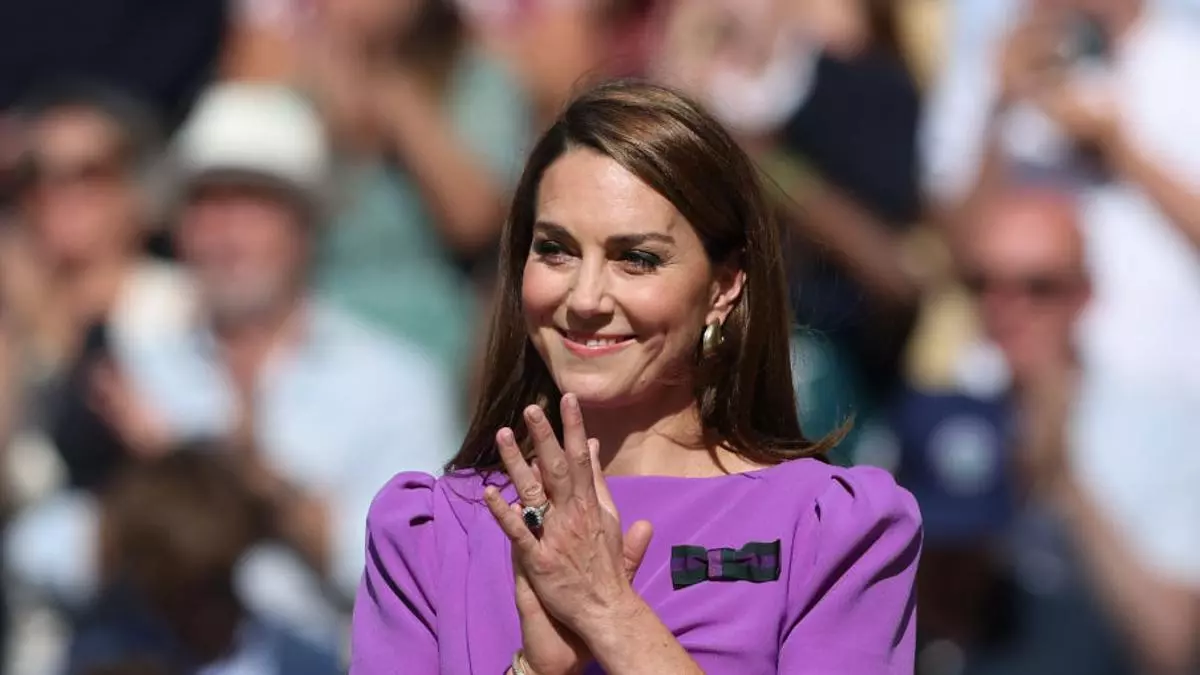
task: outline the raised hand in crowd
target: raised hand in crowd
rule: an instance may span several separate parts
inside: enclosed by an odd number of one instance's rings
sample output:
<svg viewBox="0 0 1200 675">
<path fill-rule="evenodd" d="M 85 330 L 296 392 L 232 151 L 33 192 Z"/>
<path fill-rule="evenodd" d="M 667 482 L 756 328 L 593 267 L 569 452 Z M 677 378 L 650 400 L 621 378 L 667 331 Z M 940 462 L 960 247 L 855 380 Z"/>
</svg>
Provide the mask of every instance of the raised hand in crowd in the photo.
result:
<svg viewBox="0 0 1200 675">
<path fill-rule="evenodd" d="M 997 66 L 999 87 L 998 105 L 1005 106 L 1060 86 L 1067 76 L 1068 63 L 1062 48 L 1068 27 L 1068 19 L 1064 14 L 1036 8 L 1023 18 L 1006 37 L 1002 45 Z"/>
<path fill-rule="evenodd" d="M 105 421 L 121 440 L 124 448 L 136 458 L 147 459 L 159 457 L 166 453 L 175 439 L 161 415 L 146 398 L 137 392 L 128 378 L 112 360 L 106 359 L 92 367 L 89 385 L 89 402 L 92 409 Z"/>
</svg>

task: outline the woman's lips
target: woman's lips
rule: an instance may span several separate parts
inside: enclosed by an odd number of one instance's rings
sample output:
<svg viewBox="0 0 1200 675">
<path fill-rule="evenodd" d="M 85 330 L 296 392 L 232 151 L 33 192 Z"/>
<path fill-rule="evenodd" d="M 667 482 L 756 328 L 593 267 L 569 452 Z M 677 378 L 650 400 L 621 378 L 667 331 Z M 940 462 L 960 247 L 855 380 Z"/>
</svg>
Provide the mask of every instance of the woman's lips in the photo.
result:
<svg viewBox="0 0 1200 675">
<path fill-rule="evenodd" d="M 565 347 L 574 354 L 584 357 L 592 357 L 610 354 L 621 350 L 635 342 L 635 336 L 627 335 L 618 336 L 610 335 L 598 335 L 560 332 Z"/>
</svg>

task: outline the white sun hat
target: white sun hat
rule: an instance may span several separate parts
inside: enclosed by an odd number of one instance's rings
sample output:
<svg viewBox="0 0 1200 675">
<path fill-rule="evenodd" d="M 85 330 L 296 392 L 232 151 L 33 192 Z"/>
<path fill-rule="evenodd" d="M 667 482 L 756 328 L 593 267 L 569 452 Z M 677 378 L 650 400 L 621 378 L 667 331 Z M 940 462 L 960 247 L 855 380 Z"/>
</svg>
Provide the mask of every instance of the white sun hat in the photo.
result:
<svg viewBox="0 0 1200 675">
<path fill-rule="evenodd" d="M 185 188 L 207 180 L 242 177 L 275 183 L 295 191 L 302 197 L 320 202 L 328 187 L 331 161 L 331 153 L 325 127 L 317 111 L 301 94 L 286 86 L 255 83 L 223 83 L 214 86 L 203 93 L 183 127 L 176 136 L 173 150 L 181 188 Z"/>
</svg>

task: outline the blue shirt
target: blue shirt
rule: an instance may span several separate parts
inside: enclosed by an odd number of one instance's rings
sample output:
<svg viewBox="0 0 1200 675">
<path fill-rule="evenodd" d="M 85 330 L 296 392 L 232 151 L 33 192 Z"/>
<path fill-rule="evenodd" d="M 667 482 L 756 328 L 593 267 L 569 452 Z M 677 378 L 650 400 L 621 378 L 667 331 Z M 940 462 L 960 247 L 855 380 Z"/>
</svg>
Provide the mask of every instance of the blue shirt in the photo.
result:
<svg viewBox="0 0 1200 675">
<path fill-rule="evenodd" d="M 331 516 L 330 578 L 322 580 L 289 551 L 277 546 L 258 546 L 238 569 L 238 586 L 248 607 L 259 615 L 286 624 L 308 638 L 326 645 L 341 636 L 345 618 L 341 602 L 353 596 L 364 567 L 365 519 L 373 496 L 392 475 L 407 470 L 438 472 L 456 450 L 461 437 L 452 391 L 445 375 L 419 351 L 389 339 L 332 308 L 315 301 L 308 305 L 302 341 L 273 358 L 258 381 L 256 431 L 259 450 L 280 477 L 326 500 Z M 122 346 L 116 356 L 136 391 L 180 440 L 226 436 L 238 421 L 238 402 L 209 332 L 199 329 Z M 7 560 L 17 576 L 76 603 L 85 603 L 96 590 L 96 509 L 92 496 L 64 491 L 22 513 L 10 529 Z"/>
</svg>

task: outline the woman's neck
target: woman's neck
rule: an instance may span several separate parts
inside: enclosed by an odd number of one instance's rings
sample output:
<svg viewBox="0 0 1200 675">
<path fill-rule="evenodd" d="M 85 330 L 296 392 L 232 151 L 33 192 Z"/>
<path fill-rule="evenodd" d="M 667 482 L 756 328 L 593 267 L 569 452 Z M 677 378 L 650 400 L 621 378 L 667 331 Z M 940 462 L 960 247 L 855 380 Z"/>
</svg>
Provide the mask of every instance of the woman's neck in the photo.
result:
<svg viewBox="0 0 1200 675">
<path fill-rule="evenodd" d="M 677 396 L 667 393 L 654 402 L 645 401 L 624 407 L 584 409 L 584 418 L 588 435 L 599 440 L 601 464 L 607 475 L 700 477 L 740 472 L 759 468 L 724 448 L 711 448 L 705 442 L 698 408 L 689 391 L 679 391 Z"/>
</svg>

